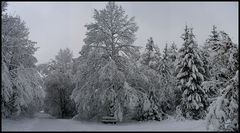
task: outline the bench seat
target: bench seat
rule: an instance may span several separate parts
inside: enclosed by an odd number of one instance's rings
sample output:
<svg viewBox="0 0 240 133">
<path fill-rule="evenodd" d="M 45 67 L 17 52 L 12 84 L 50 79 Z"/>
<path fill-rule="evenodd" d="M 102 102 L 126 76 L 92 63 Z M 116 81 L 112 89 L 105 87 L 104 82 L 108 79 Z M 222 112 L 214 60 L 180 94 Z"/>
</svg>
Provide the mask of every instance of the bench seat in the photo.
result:
<svg viewBox="0 0 240 133">
<path fill-rule="evenodd" d="M 114 117 L 104 116 L 106 117 L 102 117 L 101 123 L 102 122 L 106 124 L 109 123 L 116 124 L 117 123 L 117 119 Z"/>
</svg>

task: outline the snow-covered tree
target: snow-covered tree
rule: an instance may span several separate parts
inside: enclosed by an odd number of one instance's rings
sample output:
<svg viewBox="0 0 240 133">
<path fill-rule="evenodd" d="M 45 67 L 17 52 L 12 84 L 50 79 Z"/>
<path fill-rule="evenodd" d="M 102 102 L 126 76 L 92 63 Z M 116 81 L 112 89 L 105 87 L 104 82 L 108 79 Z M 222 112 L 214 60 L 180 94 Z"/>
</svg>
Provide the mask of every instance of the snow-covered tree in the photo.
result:
<svg viewBox="0 0 240 133">
<path fill-rule="evenodd" d="M 162 56 L 161 54 L 158 47 L 154 43 L 152 39 L 153 38 L 150 38 L 142 55 L 141 54 L 140 63 L 142 64 L 141 67 L 143 74 L 149 79 L 148 83 L 152 86 L 151 87 L 147 87 L 149 92 L 148 95 L 152 97 L 152 99 L 155 99 L 156 107 L 158 108 L 159 112 L 170 113 L 170 110 L 173 110 L 174 98 L 174 85 L 175 87 L 174 79 L 171 74 L 170 69 L 171 65 L 172 65 L 169 58 L 169 52 L 167 46 L 164 50 L 164 52 Z M 158 116 L 159 115 L 156 115 L 156 120 Z M 147 116 L 151 116 L 150 114 Z"/>
<path fill-rule="evenodd" d="M 218 32 L 217 30 L 216 32 L 216 26 L 213 26 L 213 30 L 212 33 L 206 41 L 206 42 L 204 45 L 204 50 L 208 55 L 207 59 L 208 58 L 210 65 L 210 74 L 212 78 L 218 80 L 223 81 L 230 80 L 226 78 L 229 76 L 233 76 L 236 70 L 234 70 L 226 71 L 229 61 L 230 56 L 236 57 L 238 56 L 233 56 L 234 51 L 237 51 L 238 48 L 237 47 L 231 40 L 231 39 L 228 35 L 228 34 L 223 31 Z"/>
<path fill-rule="evenodd" d="M 201 58 L 197 43 L 194 39 L 194 35 L 192 32 L 192 27 L 190 30 L 186 25 L 185 32 L 182 36 L 182 38 L 184 41 L 182 48 L 179 49 L 179 54 L 178 63 L 176 68 L 177 76 L 176 76 L 180 83 L 179 87 L 182 92 L 182 96 L 180 105 L 179 105 L 182 112 L 185 118 L 195 119 L 199 119 L 202 118 L 205 112 L 206 104 L 206 95 L 204 90 L 202 89 L 201 84 L 204 80 L 204 74 L 205 70 L 204 70 L 202 58 Z"/>
<path fill-rule="evenodd" d="M 211 32 L 211 36 L 210 34 L 208 39 L 207 39 L 205 44 L 204 45 L 206 49 L 211 50 L 218 51 L 219 50 L 221 45 L 219 32 L 217 31 L 216 30 L 217 27 L 214 25 L 213 24 L 213 28 Z"/>
<path fill-rule="evenodd" d="M 95 9 L 94 18 L 95 22 L 87 25 L 87 36 L 84 40 L 86 44 L 85 44 L 80 52 L 81 56 L 75 60 L 76 64 L 76 71 L 75 78 L 76 86 L 72 93 L 71 97 L 75 101 L 78 113 L 75 117 L 76 119 L 99 120 L 105 115 L 116 117 L 118 120 L 123 121 L 127 119 L 133 119 L 142 116 L 144 112 L 150 109 L 150 100 L 147 92 L 144 87 L 150 85 L 145 81 L 145 77 L 140 70 L 136 61 L 139 55 L 139 48 L 132 45 L 135 39 L 135 33 L 138 29 L 133 17 L 129 19 L 122 7 L 117 5 L 113 2 L 109 2 L 106 6 L 106 8 L 99 11 Z"/>
<path fill-rule="evenodd" d="M 153 40 L 151 36 L 146 45 L 146 47 L 143 54 L 142 54 L 140 59 L 141 63 L 147 66 L 148 66 L 153 69 L 156 70 L 158 69 L 158 66 L 161 59 L 161 56 L 159 48 L 158 49 L 157 45 L 155 45 Z"/>
<path fill-rule="evenodd" d="M 178 56 L 178 52 L 177 49 L 178 51 L 176 44 L 173 42 L 172 42 L 170 47 L 168 51 L 169 51 L 168 55 L 169 53 L 169 57 L 171 61 L 171 62 L 175 62 Z"/>
<path fill-rule="evenodd" d="M 221 31 L 220 32 L 216 31 L 216 27 L 214 25 L 212 33 L 205 43 L 202 51 L 205 56 L 206 62 L 205 64 L 208 64 L 207 70 L 210 70 L 207 72 L 209 78 L 205 81 L 204 81 L 202 85 L 206 91 L 207 94 L 209 98 L 210 102 L 220 95 L 221 88 L 224 88 L 225 82 L 226 82 L 233 77 L 238 67 L 238 49 L 237 45 L 232 42 L 230 38 L 225 32 Z"/>
<path fill-rule="evenodd" d="M 72 71 L 72 63 L 73 65 L 72 58 L 72 53 L 68 48 L 63 50 L 61 48 L 58 54 L 53 61 L 49 64 L 50 72 L 47 76 L 45 80 L 46 89 L 45 106 L 45 111 L 53 116 L 59 117 L 60 118 L 71 117 L 76 114 L 75 110 L 75 106 L 74 102 L 70 99 L 70 96 L 74 87 Z"/>
<path fill-rule="evenodd" d="M 176 97 L 177 79 L 176 79 L 174 74 L 175 66 L 175 61 L 174 57 L 171 52 L 174 52 L 175 47 L 169 48 L 167 43 L 163 51 L 162 58 L 160 61 L 158 68 L 158 72 L 160 76 L 160 80 L 161 86 L 160 85 L 161 90 L 158 94 L 159 100 L 161 104 L 161 107 L 165 113 L 171 114 L 175 110 L 176 100 L 178 100 Z M 170 51 L 171 50 L 173 51 Z"/>
<path fill-rule="evenodd" d="M 20 66 L 17 70 L 17 75 L 13 80 L 13 85 L 14 93 L 12 99 L 13 100 L 15 105 L 14 109 L 18 109 L 16 110 L 18 111 L 13 113 L 19 115 L 24 115 L 28 116 L 29 115 L 33 115 L 36 111 L 40 111 L 42 109 L 43 103 L 43 99 L 45 95 L 43 81 L 38 72 L 36 69 L 37 68 L 25 68 L 22 66 Z"/>
<path fill-rule="evenodd" d="M 209 108 L 209 112 L 206 119 L 207 123 L 207 125 L 206 125 L 208 130 L 219 131 L 239 131 L 238 118 L 239 118 L 238 114 L 239 108 L 238 104 L 239 102 L 239 95 L 238 97 L 239 86 L 238 71 L 237 71 L 234 77 L 226 83 L 226 87 L 222 90 L 221 95 L 213 102 L 212 103 Z"/>
<path fill-rule="evenodd" d="M 132 56 L 135 52 L 136 46 L 130 45 L 134 42 L 135 38 L 135 34 L 134 33 L 139 29 L 134 21 L 134 16 L 129 19 L 122 7 L 117 5 L 113 2 L 109 2 L 106 6 L 106 8 L 99 11 L 95 9 L 94 12 L 93 19 L 94 17 L 95 22 L 84 26 L 87 27 L 86 39 L 85 37 L 84 42 L 91 47 L 101 48 L 102 49 L 106 52 L 107 56 L 113 58 L 113 59 L 120 54 L 124 54 L 128 56 Z"/>
<path fill-rule="evenodd" d="M 101 119 L 102 116 L 107 115 L 113 115 L 119 119 L 120 121 L 137 117 L 139 116 L 150 107 L 149 104 L 149 100 L 147 94 L 141 89 L 145 84 L 143 77 L 137 69 L 137 68 L 132 61 L 125 58 L 121 58 L 122 66 L 118 66 L 114 60 L 109 60 L 101 53 L 101 49 L 95 49 L 90 52 L 87 58 L 83 58 L 84 54 L 79 57 L 78 71 L 77 69 L 75 80 L 77 85 L 72 94 L 72 97 L 74 100 L 78 109 L 77 109 L 79 114 L 75 116 L 76 119 L 97 120 Z M 138 114 L 137 111 L 138 106 L 141 110 Z M 98 107 L 98 110 L 94 109 Z M 117 69 L 120 68 L 120 70 Z"/>
<path fill-rule="evenodd" d="M 171 65 L 169 53 L 168 48 L 168 44 L 166 44 L 164 49 L 163 52 L 162 59 L 159 61 L 161 61 L 160 65 L 161 64 L 159 69 L 162 76 L 165 77 L 166 77 L 171 74 L 170 71 L 170 65 Z"/>
<path fill-rule="evenodd" d="M 31 41 L 29 38 L 29 29 L 25 26 L 25 22 L 21 20 L 19 16 L 11 16 L 4 12 L 2 12 L 2 71 L 3 69 L 2 78 L 2 91 L 3 89 L 2 98 L 2 111 L 3 117 L 16 117 L 20 115 L 31 114 L 40 109 L 43 103 L 44 92 L 43 91 L 43 83 L 41 78 L 38 72 L 37 72 L 35 64 L 37 60 L 33 55 L 36 50 L 35 46 L 36 42 Z M 7 3 L 2 3 L 3 10 L 5 11 Z"/>
<path fill-rule="evenodd" d="M 213 35 L 210 35 L 210 37 L 207 41 L 205 45 L 208 49 L 206 51 L 210 54 L 209 58 L 211 67 L 210 72 L 212 79 L 203 83 L 203 88 L 207 91 L 208 97 L 210 97 L 212 102 L 209 108 L 209 112 L 207 116 L 207 126 L 208 130 L 223 131 L 238 131 L 238 107 L 237 100 L 238 102 L 238 87 L 239 89 L 238 72 L 239 67 L 238 62 L 239 57 L 238 54 L 238 49 L 237 45 L 232 42 L 230 38 L 226 33 L 222 31 L 218 32 L 216 31 L 216 27 L 214 27 L 213 34 L 217 34 L 218 36 L 215 35 L 217 39 L 214 39 Z"/>
<path fill-rule="evenodd" d="M 2 78 L 1 82 L 2 80 L 1 84 L 2 92 L 1 94 L 2 100 L 1 108 L 2 106 L 2 113 L 3 117 L 10 116 L 11 114 L 11 110 L 10 112 L 9 108 L 6 103 L 10 103 L 11 97 L 13 94 L 13 90 L 12 85 L 13 87 L 12 83 L 9 70 L 7 65 L 2 59 L 2 75 L 1 80 Z M 9 104 L 9 106 L 12 106 L 12 104 Z"/>
</svg>

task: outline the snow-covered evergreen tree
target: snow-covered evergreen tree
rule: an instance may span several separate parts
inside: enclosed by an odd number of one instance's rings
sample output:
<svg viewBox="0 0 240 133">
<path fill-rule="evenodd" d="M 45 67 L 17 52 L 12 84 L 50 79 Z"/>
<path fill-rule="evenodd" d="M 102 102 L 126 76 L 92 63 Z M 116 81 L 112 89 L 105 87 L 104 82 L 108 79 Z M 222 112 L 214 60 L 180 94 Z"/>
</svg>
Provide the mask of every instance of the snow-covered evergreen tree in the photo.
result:
<svg viewBox="0 0 240 133">
<path fill-rule="evenodd" d="M 176 106 L 180 104 L 181 95 L 181 91 L 178 89 L 177 88 L 178 82 L 176 76 L 176 68 L 178 56 L 179 56 L 178 49 L 175 43 L 173 41 L 168 49 L 167 47 L 167 51 L 169 68 L 170 76 L 170 77 L 166 79 L 163 77 L 167 82 L 168 86 L 167 89 L 172 93 L 169 93 L 170 99 L 168 99 L 170 104 L 167 105 L 170 106 L 170 110 L 167 112 L 172 112 L 170 113 L 171 115 L 173 111 L 178 111 L 176 107 Z"/>
<path fill-rule="evenodd" d="M 203 65 L 202 59 L 200 55 L 201 54 L 195 41 L 194 40 L 194 36 L 192 32 L 192 27 L 190 30 L 186 25 L 185 32 L 182 36 L 182 38 L 184 41 L 182 48 L 179 49 L 179 55 L 177 67 L 176 66 L 177 78 L 180 83 L 179 87 L 182 92 L 182 96 L 180 105 L 179 105 L 182 112 L 185 118 L 195 119 L 199 119 L 202 118 L 205 112 L 206 104 L 206 95 L 204 90 L 202 89 L 201 84 L 204 80 L 204 73 L 205 71 Z"/>
<path fill-rule="evenodd" d="M 3 9 L 2 16 L 2 68 L 3 71 L 2 76 L 2 88 L 3 92 L 2 106 L 3 110 L 2 111 L 3 117 L 15 117 L 26 114 L 27 115 L 32 114 L 36 111 L 39 110 L 43 103 L 43 98 L 44 96 L 42 80 L 38 72 L 37 72 L 35 64 L 37 60 L 33 55 L 36 50 L 35 46 L 36 42 L 29 40 L 29 33 L 28 29 L 25 25 L 25 22 L 21 20 L 19 16 L 11 16 L 4 12 L 7 4 L 3 2 L 2 5 Z"/>
<path fill-rule="evenodd" d="M 154 99 L 157 107 L 160 113 L 164 114 L 165 113 L 169 113 L 173 111 L 174 97 L 174 90 L 175 86 L 174 79 L 171 74 L 170 69 L 172 62 L 171 63 L 169 57 L 168 53 L 169 53 L 167 46 L 164 50 L 163 56 L 162 54 L 161 56 L 159 49 L 154 43 L 151 37 L 146 45 L 146 48 L 142 55 L 140 59 L 141 64 L 142 64 L 141 68 L 144 75 L 150 80 L 148 81 L 151 85 L 150 89 L 148 86 L 149 96 L 150 96 Z M 156 114 L 156 120 L 158 116 Z M 147 116 L 151 116 L 150 114 Z"/>
<path fill-rule="evenodd" d="M 161 88 L 162 88 L 164 93 L 161 92 L 160 99 L 162 108 L 165 113 L 172 114 L 176 107 L 176 102 L 178 99 L 176 95 L 177 89 L 176 91 L 177 85 L 177 80 L 174 74 L 175 66 L 175 58 L 177 57 L 176 53 L 174 56 L 173 53 L 175 52 L 176 48 L 173 43 L 169 49 L 167 43 L 163 51 L 163 57 L 160 64 L 159 68 L 160 72 L 159 71 L 160 77 L 161 75 L 160 81 L 162 84 Z"/>
<path fill-rule="evenodd" d="M 140 59 L 141 63 L 147 66 L 148 66 L 153 69 L 156 70 L 158 69 L 159 63 L 161 59 L 161 55 L 158 47 L 156 46 L 158 45 L 155 45 L 153 40 L 151 36 L 146 45 L 146 47 L 143 54 L 142 54 Z"/>
<path fill-rule="evenodd" d="M 237 51 L 238 48 L 237 47 L 231 40 L 231 39 L 228 35 L 228 34 L 223 31 L 218 32 L 217 30 L 216 32 L 216 26 L 213 26 L 213 30 L 212 33 L 208 39 L 207 38 L 205 45 L 204 43 L 204 47 L 205 53 L 207 53 L 209 57 L 210 67 L 210 74 L 213 79 L 223 81 L 230 80 L 225 77 L 231 76 L 232 78 L 233 74 L 234 76 L 235 70 L 233 70 L 227 71 L 223 69 L 228 69 L 227 67 L 229 63 L 229 59 L 232 54 L 233 56 L 234 51 Z M 232 57 L 236 57 L 238 56 L 234 56 Z"/>
<path fill-rule="evenodd" d="M 141 66 L 138 66 L 140 70 L 136 71 L 133 77 L 135 77 L 134 81 L 130 83 L 133 83 L 135 87 L 140 89 L 140 91 L 142 91 L 146 93 L 149 101 L 150 103 L 149 109 L 144 111 L 141 115 L 140 114 L 139 120 L 161 120 L 167 118 L 164 116 L 166 116 L 162 109 L 161 102 L 160 103 L 161 98 L 164 99 L 164 97 L 160 97 L 160 95 L 164 95 L 164 89 L 161 88 L 161 76 L 153 69 L 148 66 L 144 65 L 139 65 Z"/>
<path fill-rule="evenodd" d="M 170 68 L 172 64 L 171 63 L 173 62 L 171 62 L 169 53 L 168 44 L 166 44 L 164 49 L 163 52 L 162 59 L 160 61 L 160 65 L 158 67 L 159 72 L 163 77 L 167 77 L 171 74 L 170 69 Z"/>
<path fill-rule="evenodd" d="M 210 102 L 214 100 L 216 97 L 220 95 L 221 88 L 222 88 L 226 87 L 224 82 L 226 82 L 233 77 L 238 67 L 238 49 L 237 45 L 232 42 L 230 38 L 225 32 L 221 31 L 220 32 L 216 31 L 216 27 L 214 26 L 213 25 L 213 30 L 211 35 L 210 36 L 207 40 L 204 46 L 202 51 L 205 56 L 206 61 L 209 66 L 208 65 L 209 72 L 208 76 L 208 80 L 204 81 L 202 85 L 204 88 L 209 98 Z"/>
<path fill-rule="evenodd" d="M 209 37 L 206 41 L 205 45 L 204 45 L 206 49 L 211 50 L 218 51 L 220 49 L 221 45 L 219 32 L 217 31 L 216 30 L 217 27 L 214 25 L 213 24 L 213 28 L 211 32 L 211 36 L 210 34 Z"/>
<path fill-rule="evenodd" d="M 141 63 L 140 68 L 144 75 L 148 80 L 148 84 L 152 86 L 148 87 L 145 87 L 149 89 L 144 89 L 148 92 L 149 98 L 150 100 L 151 98 L 151 102 L 155 102 L 151 105 L 151 110 L 149 110 L 146 112 L 145 113 L 141 119 L 145 120 L 150 119 L 155 119 L 155 116 L 157 120 L 158 115 L 153 115 L 154 114 L 153 112 L 155 109 L 153 107 L 161 109 L 160 107 L 158 95 L 157 97 L 156 93 L 160 90 L 156 90 L 160 88 L 160 76 L 157 71 L 159 67 L 158 67 L 160 64 L 161 55 L 158 47 L 155 45 L 153 40 L 151 36 L 148 40 L 148 41 L 139 61 Z M 157 104 L 158 106 L 154 105 Z"/>
<path fill-rule="evenodd" d="M 173 42 L 172 42 L 170 47 L 168 51 L 169 51 L 169 57 L 171 61 L 171 62 L 175 62 L 178 56 L 178 52 L 177 49 L 178 51 L 176 44 Z"/>
<path fill-rule="evenodd" d="M 210 56 L 209 59 L 211 63 L 212 68 L 210 69 L 211 75 L 211 80 L 203 83 L 204 88 L 208 91 L 208 94 L 211 99 L 211 104 L 209 108 L 209 112 L 207 116 L 207 126 L 208 130 L 223 131 L 235 131 L 239 130 L 237 120 L 238 122 L 238 106 L 237 101 L 239 100 L 238 95 L 239 82 L 238 79 L 238 68 L 239 70 L 238 61 L 239 58 L 238 53 L 238 49 L 237 45 L 233 43 L 228 35 L 225 32 L 222 31 L 218 32 L 211 32 L 219 35 L 214 38 L 218 38 L 214 40 L 213 34 L 210 36 L 205 45 L 205 47 L 210 47 L 208 50 Z M 216 42 L 219 45 L 215 45 Z M 214 93 L 216 95 L 210 95 Z M 213 31 L 216 29 L 215 26 Z M 208 41 L 208 40 L 212 40 L 213 41 Z"/>
</svg>

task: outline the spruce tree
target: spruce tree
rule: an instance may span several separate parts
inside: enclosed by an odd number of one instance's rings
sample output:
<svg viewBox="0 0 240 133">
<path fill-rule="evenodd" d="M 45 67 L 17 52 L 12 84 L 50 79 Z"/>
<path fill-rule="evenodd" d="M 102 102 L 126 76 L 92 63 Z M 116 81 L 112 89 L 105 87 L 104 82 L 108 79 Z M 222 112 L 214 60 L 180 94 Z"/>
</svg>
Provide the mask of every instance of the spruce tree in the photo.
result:
<svg viewBox="0 0 240 133">
<path fill-rule="evenodd" d="M 178 51 L 176 44 L 173 42 L 172 42 L 170 47 L 168 51 L 169 51 L 169 58 L 172 60 L 170 61 L 174 63 L 177 58 L 178 54 L 177 49 Z"/>
<path fill-rule="evenodd" d="M 162 58 L 160 61 L 158 68 L 158 72 L 160 76 L 161 87 L 161 91 L 159 97 L 161 97 L 159 101 L 161 102 L 161 107 L 165 113 L 170 114 L 174 111 L 175 107 L 174 104 L 175 106 L 176 97 L 175 93 L 176 89 L 176 83 L 177 83 L 175 78 L 173 74 L 174 68 L 174 62 L 172 61 L 172 57 L 173 57 L 170 52 L 170 48 L 168 48 L 168 44 L 166 44 L 164 49 L 163 51 Z"/>
<path fill-rule="evenodd" d="M 220 92 L 222 88 L 227 87 L 225 86 L 226 84 L 225 83 L 233 77 L 238 67 L 238 47 L 231 40 L 231 39 L 225 32 L 221 31 L 220 32 L 216 30 L 216 26 L 213 26 L 213 31 L 212 29 L 211 33 L 206 41 L 202 50 L 202 55 L 206 55 L 205 56 L 201 56 L 206 60 L 202 60 L 205 62 L 205 69 L 206 77 L 208 77 L 205 82 L 204 81 L 202 85 L 207 94 L 209 98 L 209 102 L 211 103 L 216 97 L 220 95 Z"/>
<path fill-rule="evenodd" d="M 183 115 L 186 118 L 195 119 L 199 119 L 203 117 L 205 111 L 206 105 L 206 95 L 204 90 L 202 89 L 201 84 L 204 80 L 204 75 L 203 75 L 205 71 L 203 66 L 203 62 L 201 58 L 197 43 L 195 42 L 194 37 L 195 37 L 193 33 L 192 32 L 192 27 L 190 30 L 186 25 L 185 32 L 182 36 L 182 38 L 184 41 L 182 48 L 179 49 L 179 54 L 178 63 L 176 69 L 177 74 L 177 78 L 180 83 L 179 88 L 181 89 L 182 95 L 181 101 L 180 105 L 179 105 Z"/>
<path fill-rule="evenodd" d="M 157 70 L 161 59 L 161 55 L 159 49 L 155 44 L 152 37 L 151 36 L 148 40 L 144 53 L 142 55 L 140 60 L 142 64 L 143 64 L 150 67 L 151 68 L 155 70 Z"/>
<path fill-rule="evenodd" d="M 239 70 L 238 61 L 239 58 L 238 53 L 238 47 L 233 43 L 228 35 L 224 31 L 219 31 L 216 37 L 216 32 L 212 32 L 209 39 L 207 39 L 205 46 L 209 46 L 209 49 L 205 50 L 211 55 L 207 58 L 210 60 L 210 66 L 212 67 L 210 70 L 211 77 L 212 77 L 210 81 L 203 82 L 203 86 L 206 91 L 208 96 L 211 103 L 207 117 L 207 130 L 224 131 L 238 131 L 238 122 L 237 124 L 238 118 L 238 106 L 237 101 L 239 100 L 238 95 L 239 82 L 238 79 L 238 68 Z M 219 44 L 217 49 L 214 47 L 216 43 L 220 43 Z M 215 33 L 215 38 L 214 36 Z"/>
</svg>

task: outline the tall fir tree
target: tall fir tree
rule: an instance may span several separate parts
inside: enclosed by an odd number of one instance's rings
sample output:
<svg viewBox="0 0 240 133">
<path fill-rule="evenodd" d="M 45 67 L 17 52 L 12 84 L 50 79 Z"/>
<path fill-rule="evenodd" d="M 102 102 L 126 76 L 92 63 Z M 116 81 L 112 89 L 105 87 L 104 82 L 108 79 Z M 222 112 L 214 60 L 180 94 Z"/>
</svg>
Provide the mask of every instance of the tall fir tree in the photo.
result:
<svg viewBox="0 0 240 133">
<path fill-rule="evenodd" d="M 198 46 L 194 39 L 195 36 L 192 32 L 192 27 L 190 30 L 186 25 L 185 29 L 185 33 L 181 36 L 184 41 L 182 48 L 179 49 L 179 54 L 178 63 L 176 69 L 177 74 L 177 78 L 180 83 L 179 88 L 181 89 L 182 95 L 181 102 L 179 106 L 180 110 L 181 109 L 182 113 L 185 118 L 195 119 L 199 119 L 203 117 L 204 116 L 206 107 L 207 107 L 206 102 L 206 95 L 204 90 L 202 89 L 201 84 L 204 80 L 204 75 L 203 75 L 205 71 L 203 66 L 203 62 L 200 55 L 201 54 L 199 51 Z"/>
</svg>

